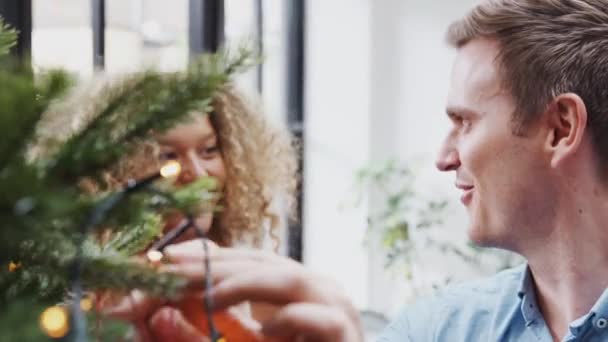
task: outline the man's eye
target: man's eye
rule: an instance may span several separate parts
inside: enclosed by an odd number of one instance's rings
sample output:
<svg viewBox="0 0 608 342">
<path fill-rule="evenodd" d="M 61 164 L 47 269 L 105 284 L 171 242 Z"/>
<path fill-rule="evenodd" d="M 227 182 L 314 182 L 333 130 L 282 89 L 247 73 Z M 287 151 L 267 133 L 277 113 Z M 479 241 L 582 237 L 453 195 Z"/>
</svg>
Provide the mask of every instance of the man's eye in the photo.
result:
<svg viewBox="0 0 608 342">
<path fill-rule="evenodd" d="M 457 125 L 462 129 L 465 131 L 467 131 L 471 128 L 473 123 L 471 119 L 467 118 L 460 117 L 457 122 Z"/>
<path fill-rule="evenodd" d="M 170 151 L 166 152 L 161 152 L 159 155 L 159 159 L 162 161 L 175 160 L 178 158 L 177 153 Z"/>
<path fill-rule="evenodd" d="M 454 125 L 455 126 L 461 126 L 463 122 L 464 118 L 462 116 L 455 114 L 450 114 L 449 116 L 451 121 Z"/>
</svg>

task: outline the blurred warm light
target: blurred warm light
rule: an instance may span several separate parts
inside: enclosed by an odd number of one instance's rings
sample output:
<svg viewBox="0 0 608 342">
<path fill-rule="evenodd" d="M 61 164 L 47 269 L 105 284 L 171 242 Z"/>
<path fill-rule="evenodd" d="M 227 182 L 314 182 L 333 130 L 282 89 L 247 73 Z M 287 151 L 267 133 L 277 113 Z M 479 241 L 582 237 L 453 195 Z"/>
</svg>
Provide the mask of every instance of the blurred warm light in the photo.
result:
<svg viewBox="0 0 608 342">
<path fill-rule="evenodd" d="M 147 252 L 147 256 L 149 261 L 155 263 L 157 263 L 161 261 L 163 257 L 163 253 L 157 250 L 151 250 Z"/>
<path fill-rule="evenodd" d="M 181 171 L 181 165 L 176 161 L 169 161 L 160 169 L 160 173 L 162 177 L 167 178 L 177 176 Z"/>
<path fill-rule="evenodd" d="M 13 272 L 17 270 L 21 265 L 20 263 L 16 263 L 11 261 L 8 266 L 8 268 L 9 272 Z"/>
<path fill-rule="evenodd" d="M 80 302 L 80 306 L 83 311 L 87 312 L 91 310 L 93 306 L 93 302 L 91 298 L 89 297 L 84 297 Z"/>
<path fill-rule="evenodd" d="M 50 307 L 43 311 L 40 317 L 40 325 L 42 329 L 49 337 L 54 338 L 60 338 L 66 336 L 68 332 L 69 328 L 69 324 L 68 313 L 66 308 L 58 306 Z"/>
</svg>

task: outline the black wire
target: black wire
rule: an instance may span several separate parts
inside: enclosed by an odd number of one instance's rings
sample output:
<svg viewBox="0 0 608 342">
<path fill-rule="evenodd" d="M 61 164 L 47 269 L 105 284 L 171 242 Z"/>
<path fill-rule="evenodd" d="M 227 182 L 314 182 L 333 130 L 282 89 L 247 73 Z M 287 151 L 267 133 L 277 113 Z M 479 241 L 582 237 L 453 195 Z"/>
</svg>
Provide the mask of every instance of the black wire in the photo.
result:
<svg viewBox="0 0 608 342">
<path fill-rule="evenodd" d="M 213 303 L 210 296 L 212 288 L 212 282 L 210 260 L 209 250 L 206 232 L 197 225 L 194 218 L 189 214 L 188 218 L 198 237 L 201 238 L 203 244 L 204 258 L 204 282 L 205 294 L 203 297 L 203 302 L 207 317 L 208 325 L 210 336 L 212 342 L 217 342 L 223 337 L 216 329 L 213 318 Z"/>
<path fill-rule="evenodd" d="M 126 197 L 130 194 L 144 189 L 155 180 L 161 177 L 160 172 L 147 177 L 139 182 L 129 181 L 125 187 L 119 192 L 109 195 L 93 208 L 85 223 L 80 227 L 76 242 L 77 249 L 70 270 L 70 278 L 72 285 L 72 292 L 74 296 L 72 307 L 73 334 L 75 342 L 87 342 L 87 324 L 85 315 L 80 305 L 83 296 L 81 276 L 82 278 L 84 246 L 87 236 L 94 227 L 103 222 L 109 212 L 114 208 Z"/>
<path fill-rule="evenodd" d="M 73 262 L 70 269 L 70 277 L 72 285 L 72 292 L 75 298 L 72 303 L 72 314 L 74 341 L 79 342 L 87 342 L 86 327 L 86 318 L 80 306 L 80 302 L 83 296 L 82 290 L 81 277 L 83 265 L 84 243 L 89 232 L 97 225 L 103 221 L 109 211 L 117 205 L 126 195 L 127 191 L 122 191 L 109 196 L 94 207 L 88 218 L 79 230 L 79 234 L 77 238 L 77 247 Z"/>
<path fill-rule="evenodd" d="M 205 274 L 204 281 L 204 285 L 205 293 L 209 294 L 212 289 L 212 283 L 211 270 L 208 245 L 206 232 L 197 225 L 195 219 L 192 214 L 188 214 L 186 221 L 170 231 L 158 241 L 152 245 L 151 249 L 161 251 L 178 238 L 189 228 L 193 228 L 198 237 L 202 239 L 204 254 L 204 270 Z M 211 336 L 210 337 L 212 342 L 218 342 L 223 336 L 220 334 L 215 326 L 213 318 L 213 303 L 211 298 L 207 294 L 203 298 L 203 302 L 208 324 L 208 328 Z M 152 186 L 148 186 L 147 190 L 151 192 L 164 197 L 171 202 L 175 202 L 174 198 L 169 194 Z"/>
<path fill-rule="evenodd" d="M 72 314 L 74 325 L 74 341 L 79 342 L 87 342 L 85 315 L 80 306 L 80 302 L 82 298 L 82 289 L 81 278 L 83 265 L 84 243 L 89 232 L 104 220 L 110 210 L 111 210 L 130 194 L 142 190 L 147 190 L 163 196 L 169 200 L 174 201 L 172 196 L 155 188 L 150 185 L 153 181 L 159 178 L 159 173 L 148 177 L 138 182 L 129 182 L 125 188 L 121 191 L 111 195 L 94 207 L 91 214 L 81 228 L 77 243 L 77 248 L 74 260 L 71 269 L 71 273 L 72 291 L 75 297 L 72 306 Z M 203 243 L 204 257 L 204 270 L 205 274 L 204 285 L 206 295 L 202 297 L 212 342 L 219 342 L 222 336 L 218 331 L 213 320 L 213 305 L 212 300 L 209 295 L 212 288 L 212 282 L 208 243 L 206 233 L 196 223 L 192 214 L 187 214 L 187 223 L 178 227 L 172 231 L 168 239 L 164 239 L 162 245 L 157 246 L 156 250 L 160 250 L 183 234 L 190 227 L 194 228 L 197 236 L 201 238 Z"/>
<path fill-rule="evenodd" d="M 149 249 L 152 250 L 156 250 L 162 252 L 166 246 L 167 246 L 177 239 L 180 236 L 188 229 L 192 226 L 189 221 L 182 221 L 177 227 L 171 230 L 167 233 L 160 239 L 153 244 Z"/>
</svg>

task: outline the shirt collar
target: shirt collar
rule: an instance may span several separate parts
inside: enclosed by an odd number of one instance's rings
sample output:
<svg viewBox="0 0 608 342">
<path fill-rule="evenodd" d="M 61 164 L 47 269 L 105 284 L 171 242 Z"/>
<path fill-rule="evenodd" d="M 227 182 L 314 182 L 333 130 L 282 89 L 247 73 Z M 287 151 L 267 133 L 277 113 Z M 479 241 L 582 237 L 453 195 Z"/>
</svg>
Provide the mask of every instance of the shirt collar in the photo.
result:
<svg viewBox="0 0 608 342">
<path fill-rule="evenodd" d="M 541 315 L 537 303 L 535 290 L 531 272 L 529 266 L 526 264 L 523 270 L 517 294 L 521 301 L 520 309 L 527 325 L 532 323 L 537 318 Z M 608 318 L 608 289 L 607 287 L 588 313 L 570 323 L 570 331 L 575 337 L 578 333 L 587 323 L 595 324 L 595 321 L 600 318 Z"/>
<path fill-rule="evenodd" d="M 538 308 L 531 272 L 527 263 L 522 270 L 522 275 L 518 290 L 518 296 L 521 300 L 520 307 L 521 312 L 525 321 L 528 326 L 536 321 L 540 315 L 540 312 Z"/>
<path fill-rule="evenodd" d="M 519 298 L 522 299 L 527 296 L 528 298 L 533 297 L 535 302 L 536 301 L 533 281 L 530 269 L 526 263 L 520 282 L 517 293 Z M 593 306 L 590 311 L 590 312 L 601 316 L 608 317 L 608 287 L 602 294 Z"/>
<path fill-rule="evenodd" d="M 590 311 L 600 316 L 607 317 L 608 317 L 608 288 L 604 290 L 604 291 L 598 300 L 594 305 Z"/>
<path fill-rule="evenodd" d="M 522 298 L 529 293 L 533 293 L 534 291 L 533 284 L 530 271 L 529 266 L 526 264 L 523 270 L 523 274 L 520 281 L 517 294 L 520 299 L 524 299 Z"/>
</svg>

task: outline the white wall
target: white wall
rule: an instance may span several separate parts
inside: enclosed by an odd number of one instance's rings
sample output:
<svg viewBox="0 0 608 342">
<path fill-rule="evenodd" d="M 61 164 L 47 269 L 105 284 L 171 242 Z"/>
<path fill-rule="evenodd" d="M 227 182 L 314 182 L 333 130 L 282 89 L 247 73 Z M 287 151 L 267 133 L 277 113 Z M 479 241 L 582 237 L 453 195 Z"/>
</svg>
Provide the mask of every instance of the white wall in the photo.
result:
<svg viewBox="0 0 608 342">
<path fill-rule="evenodd" d="M 367 161 L 369 150 L 369 120 L 371 68 L 370 54 L 371 48 L 370 12 L 372 0 L 313 0 L 307 2 L 306 73 L 305 105 L 306 114 L 305 186 L 304 223 L 304 257 L 306 265 L 341 281 L 347 292 L 359 307 L 367 307 L 367 257 L 361 243 L 365 227 L 365 210 L 353 211 L 339 210 L 352 188 L 354 171 Z"/>
<path fill-rule="evenodd" d="M 444 196 L 450 200 L 459 197 L 453 185 L 454 175 L 439 173 L 434 166 L 434 159 L 448 126 L 444 105 L 447 94 L 449 74 L 454 51 L 445 44 L 445 32 L 449 23 L 461 16 L 474 4 L 474 0 L 445 1 L 403 0 L 374 0 L 373 21 L 373 83 L 371 116 L 376 119 L 371 126 L 371 160 L 380 160 L 395 157 L 412 163 L 417 172 L 417 187 L 423 194 Z M 386 272 L 383 268 L 383 260 L 379 253 L 370 253 L 369 307 L 374 310 L 393 315 L 412 293 L 412 287 L 424 287 L 449 272 L 454 272 L 453 266 L 461 268 L 458 272 L 471 274 L 464 266 L 445 262 L 441 255 L 432 255 L 423 258 L 425 263 L 415 269 L 418 283 L 408 284 L 402 275 Z M 464 240 L 465 215 L 462 209 L 450 216 L 450 224 L 443 228 L 446 233 Z"/>
<path fill-rule="evenodd" d="M 434 157 L 448 124 L 444 111 L 450 66 L 454 53 L 444 42 L 444 34 L 449 23 L 466 12 L 477 1 L 471 0 L 446 1 L 442 0 L 336 0 L 330 1 L 312 0 L 308 2 L 307 33 L 306 163 L 305 178 L 305 263 L 310 267 L 339 279 L 359 307 L 392 315 L 407 300 L 411 287 L 402 276 L 394 276 L 383 270 L 383 261 L 378 253 L 368 253 L 362 244 L 368 206 L 355 210 L 339 210 L 351 194 L 355 170 L 368 162 L 396 158 L 414 162 L 419 171 L 419 186 L 431 193 L 440 193 L 451 198 L 457 198 L 452 175 L 442 175 L 433 168 Z M 450 233 L 464 238 L 464 210 L 459 210 L 451 219 Z M 431 278 L 445 271 L 437 264 L 422 266 Z"/>
</svg>

